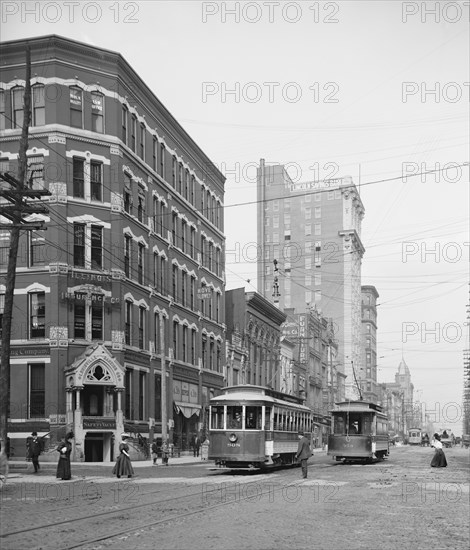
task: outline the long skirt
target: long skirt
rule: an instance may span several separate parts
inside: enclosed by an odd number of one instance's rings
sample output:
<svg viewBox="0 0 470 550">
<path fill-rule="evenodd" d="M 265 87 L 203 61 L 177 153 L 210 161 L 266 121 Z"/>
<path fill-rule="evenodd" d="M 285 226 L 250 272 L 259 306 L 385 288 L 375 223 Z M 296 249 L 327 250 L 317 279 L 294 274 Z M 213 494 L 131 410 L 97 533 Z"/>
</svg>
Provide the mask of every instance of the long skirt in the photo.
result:
<svg viewBox="0 0 470 550">
<path fill-rule="evenodd" d="M 113 469 L 113 474 L 119 477 L 124 476 L 130 476 L 134 475 L 134 471 L 129 457 L 122 453 L 118 457 L 116 461 L 115 465 Z"/>
<path fill-rule="evenodd" d="M 60 457 L 59 460 L 57 468 L 56 477 L 61 479 L 64 480 L 70 480 L 71 478 L 71 469 L 70 458 L 64 457 Z"/>
<path fill-rule="evenodd" d="M 431 467 L 436 467 L 438 468 L 443 467 L 447 467 L 447 461 L 444 453 L 442 449 L 436 449 L 433 458 L 431 462 Z"/>
</svg>

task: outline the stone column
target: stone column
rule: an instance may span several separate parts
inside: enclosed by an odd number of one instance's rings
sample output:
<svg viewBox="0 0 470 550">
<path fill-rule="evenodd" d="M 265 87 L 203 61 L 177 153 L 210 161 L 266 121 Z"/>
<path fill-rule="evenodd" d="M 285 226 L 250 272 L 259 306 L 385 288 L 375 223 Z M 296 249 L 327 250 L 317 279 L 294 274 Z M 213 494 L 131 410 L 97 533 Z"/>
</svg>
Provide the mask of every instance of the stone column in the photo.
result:
<svg viewBox="0 0 470 550">
<path fill-rule="evenodd" d="M 72 400 L 72 396 L 73 388 L 66 388 L 66 424 L 68 425 L 73 424 L 74 420 L 74 414 Z"/>
</svg>

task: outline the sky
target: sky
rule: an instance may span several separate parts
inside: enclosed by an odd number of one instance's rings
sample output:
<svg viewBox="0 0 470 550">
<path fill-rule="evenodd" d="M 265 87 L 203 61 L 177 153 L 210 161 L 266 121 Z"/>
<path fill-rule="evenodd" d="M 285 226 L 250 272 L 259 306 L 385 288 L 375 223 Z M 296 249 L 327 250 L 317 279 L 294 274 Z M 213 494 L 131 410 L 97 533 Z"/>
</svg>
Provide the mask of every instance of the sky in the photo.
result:
<svg viewBox="0 0 470 550">
<path fill-rule="evenodd" d="M 26 2 L 5 0 L 1 5 L 1 40 L 56 34 L 121 53 L 196 142 L 227 177 L 224 202 L 227 261 L 226 269 L 227 289 L 245 287 L 247 291 L 256 290 L 256 259 L 252 252 L 256 237 L 256 166 L 263 157 L 267 163 L 285 163 L 294 181 L 311 181 L 351 175 L 366 209 L 361 238 L 366 250 L 362 266 L 362 284 L 373 285 L 378 289 L 378 382 L 392 382 L 402 357 L 409 366 L 417 400 L 423 401 L 436 426 L 462 433 L 463 349 L 468 348 L 469 316 L 469 6 L 468 2 L 338 1 L 334 2 L 294 1 L 203 2 L 199 1 Z"/>
</svg>

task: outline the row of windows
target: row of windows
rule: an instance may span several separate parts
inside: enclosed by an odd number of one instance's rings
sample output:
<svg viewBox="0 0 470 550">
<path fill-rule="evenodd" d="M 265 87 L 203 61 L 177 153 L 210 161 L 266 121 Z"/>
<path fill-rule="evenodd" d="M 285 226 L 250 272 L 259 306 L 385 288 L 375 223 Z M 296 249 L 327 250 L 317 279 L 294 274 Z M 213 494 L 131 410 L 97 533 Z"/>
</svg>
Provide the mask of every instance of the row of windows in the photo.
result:
<svg viewBox="0 0 470 550">
<path fill-rule="evenodd" d="M 73 307 L 72 338 L 80 340 L 97 341 L 104 341 L 103 304 L 103 296 L 99 294 L 88 296 L 75 292 Z M 147 350 L 147 326 L 149 313 L 145 307 L 137 307 L 130 301 L 126 301 L 124 308 L 125 315 L 124 332 L 125 344 Z M 174 359 L 196 364 L 196 353 L 197 331 L 175 321 L 173 325 L 172 336 Z M 28 293 L 28 339 L 46 339 L 46 305 L 44 292 Z M 201 351 L 201 356 L 203 367 L 220 372 L 221 366 L 221 344 L 212 337 L 202 334 L 200 339 Z M 168 321 L 160 318 L 159 314 L 154 314 L 154 332 L 155 352 L 161 352 L 161 342 L 168 330 Z M 0 294 L 0 337 L 2 328 L 5 294 Z"/>
<path fill-rule="evenodd" d="M 210 429 L 265 430 L 284 431 L 296 433 L 300 431 L 305 432 L 311 432 L 313 424 L 310 413 L 290 409 L 279 406 L 252 406 L 228 405 L 226 406 L 211 406 L 210 411 L 210 418 L 211 422 Z"/>
<path fill-rule="evenodd" d="M 85 120 L 84 99 L 84 90 L 76 86 L 71 86 L 69 90 L 70 126 L 74 128 L 88 128 L 97 133 L 105 133 L 105 96 L 97 91 L 90 92 L 91 108 L 91 113 L 86 112 L 91 118 L 89 125 Z M 122 123 L 121 138 L 124 143 L 146 163 L 146 127 L 144 123 L 139 124 L 135 114 L 130 115 L 127 106 L 122 106 Z M 172 162 L 171 184 L 176 191 L 195 206 L 195 176 L 190 174 L 189 170 L 173 155 Z M 45 125 L 45 85 L 37 84 L 32 87 L 32 115 L 31 126 L 38 126 Z M 215 225 L 220 228 L 220 205 L 214 195 L 207 189 L 201 188 L 201 199 L 200 212 Z M 17 86 L 10 91 L 11 114 L 12 128 L 21 128 L 23 123 L 23 112 L 24 88 Z M 166 147 L 155 136 L 152 141 L 152 169 L 166 180 L 165 167 L 165 160 L 167 156 Z M 77 160 L 77 167 L 74 166 L 74 197 L 83 197 L 83 168 Z M 6 103 L 7 92 L 0 89 L 0 130 L 4 130 L 7 126 Z M 92 200 L 103 200 L 96 195 L 94 199 L 92 191 Z"/>
</svg>

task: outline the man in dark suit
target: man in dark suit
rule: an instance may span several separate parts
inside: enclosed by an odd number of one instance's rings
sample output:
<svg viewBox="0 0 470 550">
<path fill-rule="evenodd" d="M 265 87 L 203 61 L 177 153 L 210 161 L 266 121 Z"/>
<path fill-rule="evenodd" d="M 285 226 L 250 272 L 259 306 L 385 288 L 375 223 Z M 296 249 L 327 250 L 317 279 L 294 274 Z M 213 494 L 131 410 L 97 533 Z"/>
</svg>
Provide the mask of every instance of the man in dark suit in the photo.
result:
<svg viewBox="0 0 470 550">
<path fill-rule="evenodd" d="M 312 455 L 308 439 L 305 436 L 303 432 L 298 432 L 299 440 L 298 447 L 296 455 L 296 459 L 300 459 L 302 471 L 302 475 L 305 480 L 307 478 L 308 468 L 307 462 L 311 455 Z"/>
<path fill-rule="evenodd" d="M 39 457 L 42 451 L 42 444 L 37 435 L 37 432 L 33 431 L 29 439 L 28 444 L 29 457 L 31 458 L 34 468 L 34 473 L 37 473 L 40 468 L 39 463 Z"/>
</svg>

